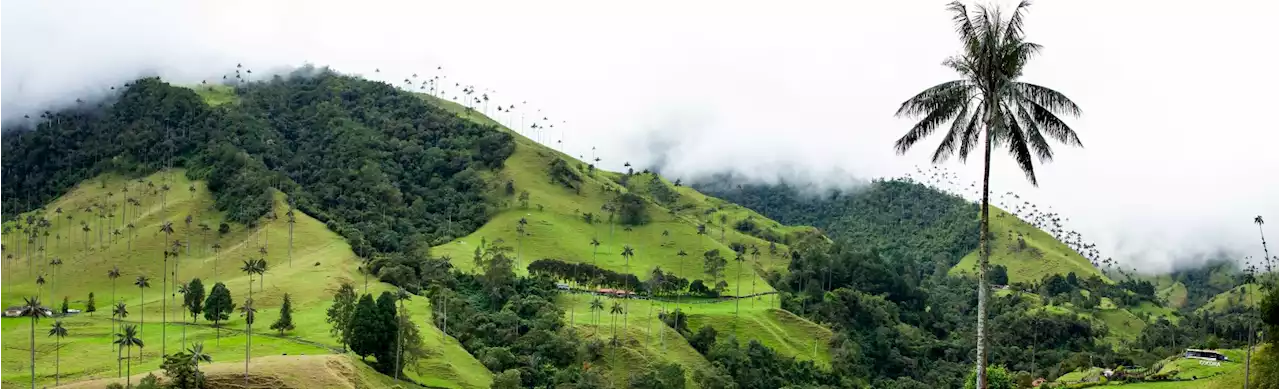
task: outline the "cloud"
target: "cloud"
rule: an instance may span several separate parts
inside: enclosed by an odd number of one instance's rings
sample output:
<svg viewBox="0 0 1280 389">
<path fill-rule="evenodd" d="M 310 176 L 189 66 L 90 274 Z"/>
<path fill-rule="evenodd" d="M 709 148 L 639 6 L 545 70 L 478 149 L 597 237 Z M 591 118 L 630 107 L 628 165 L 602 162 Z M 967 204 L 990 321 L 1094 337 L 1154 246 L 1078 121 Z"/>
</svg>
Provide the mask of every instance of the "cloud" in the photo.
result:
<svg viewBox="0 0 1280 389">
<path fill-rule="evenodd" d="M 218 78 L 239 62 L 259 72 L 308 62 L 397 83 L 411 76 L 445 78 L 447 96 L 458 94 L 452 83 L 475 86 L 498 104 L 519 106 L 514 113 L 495 116 L 523 130 L 545 115 L 555 127 L 531 135 L 576 155 L 590 156 L 593 147 L 606 168 L 660 165 L 668 176 L 693 177 L 727 169 L 764 180 L 803 171 L 818 180 L 896 176 L 928 163 L 928 149 L 895 156 L 891 145 L 912 123 L 891 116 L 902 99 L 955 76 L 938 64 L 957 49 L 944 1 L 855 2 L 803 1 L 780 7 L 729 1 L 680 2 L 667 0 L 630 4 L 589 1 L 435 1 L 299 2 L 127 0 L 118 1 L 6 1 L 0 7 L 2 114 L 6 119 L 99 94 L 138 75 L 155 74 L 183 84 Z M 1171 263 L 1178 253 L 1221 248 L 1260 253 L 1254 214 L 1273 221 L 1264 228 L 1269 241 L 1278 242 L 1280 168 L 1274 148 L 1280 141 L 1268 112 L 1277 105 L 1280 76 L 1271 69 L 1277 53 L 1259 48 L 1279 46 L 1280 27 L 1270 21 L 1280 4 L 1239 0 L 1213 3 L 1085 0 L 1035 3 L 1027 22 L 1029 37 L 1046 48 L 1027 70 L 1024 79 L 1059 89 L 1082 105 L 1085 116 L 1073 121 L 1087 148 L 1059 149 L 1054 163 L 1037 167 L 1042 187 L 1030 188 L 1005 156 L 994 158 L 993 191 L 1016 191 L 1071 217 L 1076 228 L 1117 256 L 1152 257 L 1142 264 Z M 947 163 L 946 167 L 971 181 L 981 177 L 981 165 Z"/>
</svg>

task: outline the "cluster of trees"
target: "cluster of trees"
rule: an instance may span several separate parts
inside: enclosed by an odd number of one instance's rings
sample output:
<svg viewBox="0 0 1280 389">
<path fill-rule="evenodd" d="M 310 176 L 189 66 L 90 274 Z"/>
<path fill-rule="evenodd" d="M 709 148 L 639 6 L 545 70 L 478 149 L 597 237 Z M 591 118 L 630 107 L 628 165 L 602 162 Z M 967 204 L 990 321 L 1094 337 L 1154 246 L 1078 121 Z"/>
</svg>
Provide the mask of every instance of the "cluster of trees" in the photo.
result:
<svg viewBox="0 0 1280 389">
<path fill-rule="evenodd" d="M 410 313 L 403 305 L 403 301 L 410 298 L 411 294 L 402 289 L 395 293 L 383 291 L 376 299 L 370 294 L 364 294 L 357 298 L 353 285 L 343 283 L 335 293 L 332 304 L 327 311 L 326 320 L 331 326 L 331 333 L 347 348 L 364 359 L 371 356 L 375 358 L 375 369 L 387 375 L 394 375 L 398 380 L 405 366 L 418 366 L 416 361 L 428 354 L 422 345 L 422 339 L 417 325 L 410 319 Z"/>
<path fill-rule="evenodd" d="M 845 240 L 854 246 L 877 251 L 880 255 L 892 257 L 911 257 L 920 261 L 920 269 L 931 271 L 935 261 L 951 266 L 978 247 L 977 229 L 979 210 L 977 205 L 958 196 L 947 194 L 917 183 L 901 179 L 878 180 L 856 190 L 831 190 L 823 192 L 814 187 L 798 186 L 784 182 L 775 185 L 763 184 L 737 183 L 735 176 L 722 174 L 694 185 L 696 189 L 754 210 L 769 218 L 788 225 L 810 225 L 818 228 L 833 239 Z"/>
<path fill-rule="evenodd" d="M 528 271 L 533 274 L 544 275 L 553 279 L 595 288 L 603 287 L 635 291 L 639 293 L 651 293 L 657 296 L 665 295 L 669 296 L 690 294 L 708 297 L 719 297 L 718 291 L 710 288 L 699 278 L 692 281 L 657 267 L 648 272 L 649 277 L 642 281 L 634 274 L 625 274 L 598 267 L 592 264 L 579 262 L 568 262 L 556 259 L 539 259 L 529 264 Z"/>
</svg>

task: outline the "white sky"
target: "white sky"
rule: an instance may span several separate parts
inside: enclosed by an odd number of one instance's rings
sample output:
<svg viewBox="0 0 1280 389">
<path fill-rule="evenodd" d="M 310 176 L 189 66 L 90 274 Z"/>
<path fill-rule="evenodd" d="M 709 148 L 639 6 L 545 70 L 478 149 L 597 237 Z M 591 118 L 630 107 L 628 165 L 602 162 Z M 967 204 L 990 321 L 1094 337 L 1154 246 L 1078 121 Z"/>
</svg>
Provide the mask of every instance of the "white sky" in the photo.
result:
<svg viewBox="0 0 1280 389">
<path fill-rule="evenodd" d="M 924 88 L 955 77 L 939 63 L 958 49 L 944 1 L 799 1 L 785 2 L 674 1 L 618 2 L 584 1 L 112 1 L 12 0 L 0 7 L 0 62 L 4 119 L 94 94 L 140 74 L 155 73 L 184 82 L 218 78 L 238 62 L 259 71 L 311 62 L 340 70 L 399 81 L 415 72 L 425 79 L 441 65 L 447 78 L 489 90 L 496 104 L 530 103 L 516 112 L 542 110 L 557 126 L 551 144 L 563 129 L 567 152 L 589 156 L 594 145 L 607 167 L 618 169 L 624 160 L 643 166 L 663 158 L 667 175 L 689 177 L 730 168 L 761 178 L 775 177 L 781 169 L 798 169 L 818 178 L 836 174 L 863 178 L 900 175 L 927 163 L 937 136 L 905 156 L 894 155 L 891 143 L 913 124 L 892 116 L 899 103 Z M 1275 252 L 1280 211 L 1280 170 L 1277 125 L 1266 115 L 1280 105 L 1280 78 L 1275 70 L 1280 42 L 1280 3 L 1269 1 L 1046 0 L 1032 6 L 1027 28 L 1029 38 L 1047 48 L 1028 68 L 1024 80 L 1059 89 L 1083 107 L 1084 117 L 1071 121 L 1087 148 L 1058 148 L 1056 162 L 1039 168 L 1040 188 L 1030 188 L 1008 158 L 996 157 L 993 192 L 1015 191 L 1058 209 L 1108 254 L 1151 270 L 1164 270 L 1171 257 L 1222 248 L 1260 257 L 1254 215 L 1268 219 L 1267 236 Z M 967 177 L 980 178 L 980 158 L 971 165 L 947 165 Z"/>
</svg>

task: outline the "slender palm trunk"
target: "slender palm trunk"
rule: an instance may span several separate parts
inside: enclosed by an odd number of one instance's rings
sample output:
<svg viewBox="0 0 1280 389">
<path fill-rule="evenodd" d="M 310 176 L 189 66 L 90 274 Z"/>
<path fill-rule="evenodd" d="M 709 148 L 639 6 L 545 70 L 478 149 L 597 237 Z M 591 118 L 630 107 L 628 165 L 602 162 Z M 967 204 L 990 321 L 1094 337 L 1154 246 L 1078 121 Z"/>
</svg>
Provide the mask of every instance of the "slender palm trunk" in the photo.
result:
<svg viewBox="0 0 1280 389">
<path fill-rule="evenodd" d="M 167 314 L 167 306 L 168 296 L 164 294 L 168 291 L 167 286 L 167 274 L 169 273 L 167 263 L 168 254 L 165 255 L 162 278 L 162 328 L 161 326 L 162 333 L 160 345 L 162 350 L 161 355 L 165 355 L 165 349 Z"/>
<path fill-rule="evenodd" d="M 60 336 L 55 336 L 55 387 L 60 385 Z"/>
<path fill-rule="evenodd" d="M 132 357 L 131 350 L 131 343 L 127 348 L 125 363 L 126 371 L 126 388 L 132 388 L 131 381 L 131 361 Z"/>
<path fill-rule="evenodd" d="M 31 374 L 31 385 L 32 389 L 36 389 L 36 380 L 35 367 L 36 363 L 35 352 L 35 334 L 36 316 L 32 316 L 31 319 L 30 348 Z M 33 315 L 38 313 L 33 312 Z"/>
<path fill-rule="evenodd" d="M 977 388 L 983 389 L 987 387 L 986 371 L 987 363 L 987 339 L 986 326 L 988 285 L 987 276 L 989 265 L 990 246 L 989 237 L 989 192 L 991 156 L 991 132 L 994 126 L 994 109 L 990 109 L 984 137 L 984 158 L 983 189 L 980 224 L 980 244 L 977 316 L 976 363 Z"/>
<path fill-rule="evenodd" d="M 248 323 L 246 329 L 246 347 L 245 370 L 245 387 L 249 389 L 249 364 L 251 347 L 251 343 L 252 337 L 251 338 L 252 323 Z"/>
<path fill-rule="evenodd" d="M 736 333 L 740 315 L 740 301 L 742 297 L 741 292 L 741 284 L 740 280 L 743 261 L 738 261 L 739 263 L 737 271 L 736 281 L 737 287 L 735 302 L 735 312 L 734 329 Z"/>
<path fill-rule="evenodd" d="M 139 311 L 140 315 L 138 324 L 138 337 L 141 338 L 143 330 L 143 323 L 145 320 L 145 293 L 144 289 L 140 287 L 140 298 Z"/>
</svg>

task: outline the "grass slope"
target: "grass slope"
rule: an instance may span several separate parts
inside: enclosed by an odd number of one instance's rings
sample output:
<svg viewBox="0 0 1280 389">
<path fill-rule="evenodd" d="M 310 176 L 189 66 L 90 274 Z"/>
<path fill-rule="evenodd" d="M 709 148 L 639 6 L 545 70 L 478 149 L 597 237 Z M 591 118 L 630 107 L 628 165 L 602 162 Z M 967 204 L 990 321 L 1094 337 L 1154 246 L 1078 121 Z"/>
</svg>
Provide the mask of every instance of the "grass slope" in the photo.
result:
<svg viewBox="0 0 1280 389">
<path fill-rule="evenodd" d="M 46 217 L 56 221 L 45 252 L 32 251 L 32 259 L 17 250 L 17 234 L 5 235 L 5 248 L 14 254 L 14 261 L 5 263 L 4 306 L 20 305 L 23 296 L 42 295 L 46 306 L 57 306 L 66 295 L 72 308 L 84 309 L 88 294 L 93 291 L 99 312 L 64 318 L 71 335 L 63 341 L 60 353 L 62 382 L 115 376 L 110 314 L 112 282 L 105 275 L 112 266 L 119 266 L 123 275 L 118 281 L 116 299 L 128 305 L 127 322 L 138 323 L 145 316 L 142 337 L 146 345 L 139 360 L 135 360 L 135 372 L 158 368 L 161 358 L 162 279 L 163 268 L 162 247 L 170 246 L 159 229 L 164 221 L 173 221 L 175 233 L 169 240 L 191 241 L 189 253 L 185 247 L 179 257 L 178 276 L 185 281 L 199 276 L 209 290 L 218 281 L 226 283 L 238 305 L 247 297 L 248 277 L 238 271 L 241 260 L 260 256 L 258 248 L 266 246 L 269 268 L 260 290 L 255 279 L 253 297 L 259 312 L 254 329 L 253 356 L 333 353 L 340 350 L 324 320 L 332 293 L 344 280 L 363 287 L 357 272 L 358 260 L 343 239 L 309 216 L 297 211 L 292 250 L 288 249 L 288 225 L 281 200 L 277 202 L 276 214 L 282 216 L 252 231 L 235 224 L 225 236 L 215 232 L 223 216 L 213 209 L 212 197 L 201 182 L 188 182 L 182 171 L 174 170 L 143 178 L 159 188 L 166 179 L 171 188 L 164 202 L 144 184 L 111 175 L 90 179 L 44 208 Z M 426 298 L 415 298 L 409 304 L 432 356 L 420 363 L 421 372 L 408 375 L 419 382 L 446 387 L 487 387 L 492 376 L 451 338 L 442 339 L 440 331 L 429 324 Z M 234 313 L 221 331 L 221 338 L 202 318 L 187 327 L 187 342 L 203 341 L 216 362 L 244 361 L 244 320 Z M 30 321 L 25 319 L 3 319 L 3 381 L 6 386 L 30 382 L 29 339 Z M 53 320 L 44 318 L 37 324 L 37 380 L 47 385 L 53 382 L 55 350 L 53 339 L 44 336 Z M 78 210 L 100 200 L 119 201 L 127 181 L 130 195 L 142 201 L 141 210 L 117 211 L 112 219 L 100 218 Z M 266 328 L 276 319 L 284 292 L 293 297 L 295 330 L 281 337 Z M 171 353 L 182 348 L 181 337 L 183 325 L 170 323 L 165 329 L 164 350 Z M 145 299 L 132 284 L 136 275 L 149 275 L 151 288 L 145 290 Z M 107 236 L 99 243 L 97 231 L 118 229 L 125 233 L 113 242 Z M 170 322 L 183 317 L 174 299 L 168 303 Z M 46 265 L 51 258 L 62 258 L 64 265 L 55 270 Z M 90 223 L 88 249 L 80 221 Z M 37 274 L 46 274 L 47 283 L 41 288 L 34 281 Z M 372 282 L 370 292 L 390 289 L 388 285 Z M 217 241 L 223 247 L 216 255 L 209 247 Z M 205 234 L 196 226 L 206 223 L 213 229 Z M 194 218 L 189 229 L 182 220 L 189 214 Z M 127 226 L 135 225 L 130 244 Z M 60 207 L 65 211 L 59 218 L 53 211 Z M 176 291 L 170 276 L 166 286 Z"/>
<path fill-rule="evenodd" d="M 373 370 L 370 366 L 353 356 L 333 355 L 301 355 L 259 357 L 253 360 L 254 371 L 249 375 L 249 388 L 383 388 L 396 386 L 414 388 L 422 387 L 406 382 L 398 382 Z M 200 366 L 206 375 L 208 389 L 244 388 L 243 363 L 219 362 Z M 84 381 L 58 386 L 65 389 L 100 389 L 113 382 L 125 384 L 124 378 L 108 378 Z M 135 384 L 150 372 L 164 380 L 163 371 L 157 370 L 135 374 L 131 380 Z"/>
<path fill-rule="evenodd" d="M 990 207 L 990 217 L 992 241 L 990 260 L 991 266 L 1002 265 L 1007 268 L 1010 283 L 1039 281 L 1048 275 L 1075 272 L 1080 278 L 1095 275 L 1105 280 L 1111 280 L 1092 265 L 1089 261 L 1044 231 L 996 207 Z M 978 250 L 967 255 L 951 269 L 951 274 L 977 274 Z M 1019 235 L 1024 239 L 1025 247 L 1018 242 Z"/>
<path fill-rule="evenodd" d="M 534 260 L 544 258 L 596 263 L 601 267 L 621 272 L 632 272 L 643 280 L 655 266 L 674 272 L 685 278 L 711 280 L 703 271 L 701 253 L 716 248 L 731 258 L 723 276 L 728 285 L 727 295 L 738 295 L 737 265 L 733 260 L 729 244 L 734 242 L 757 247 L 762 253 L 758 262 L 750 259 L 743 265 L 741 295 L 773 291 L 763 278 L 767 271 L 785 271 L 788 263 L 786 245 L 779 245 L 778 255 L 769 255 L 769 242 L 731 227 L 740 220 L 750 219 L 777 235 L 792 238 L 813 231 L 813 228 L 784 226 L 748 210 L 704 195 L 687 187 L 677 187 L 659 177 L 660 183 L 678 194 L 678 200 L 664 204 L 640 191 L 635 192 L 648 200 L 649 223 L 626 231 L 623 226 L 608 222 L 609 215 L 600 209 L 619 192 L 629 191 L 656 178 L 651 174 L 636 174 L 630 177 L 631 186 L 622 185 L 625 174 L 598 170 L 589 174 L 583 162 L 515 133 L 484 115 L 450 102 L 423 95 L 425 99 L 463 117 L 514 133 L 517 149 L 498 173 L 497 182 L 512 182 L 516 192 L 529 191 L 528 207 L 522 207 L 516 195 L 505 194 L 502 185 L 493 188 L 493 195 L 505 205 L 490 221 L 472 234 L 433 248 L 435 254 L 449 256 L 457 267 L 466 270 L 473 268 L 474 250 L 481 240 L 493 241 L 499 239 L 519 250 L 520 268 Z M 584 179 L 579 192 L 552 182 L 547 167 L 557 159 L 565 161 Z M 628 265 L 620 254 L 624 245 L 630 245 L 636 254 Z M 516 233 L 517 223 L 522 217 L 528 221 L 525 237 Z M 707 233 L 704 237 L 695 233 L 698 223 L 708 223 Z M 594 213 L 596 221 L 590 225 L 581 218 L 584 212 Z M 594 237 L 602 243 L 594 253 L 590 242 Z M 682 249 L 690 255 L 682 260 L 677 254 Z M 726 223 L 721 223 L 720 215 L 726 216 Z"/>
<path fill-rule="evenodd" d="M 1174 309 L 1185 307 L 1188 301 L 1188 291 L 1185 285 L 1181 282 L 1174 282 L 1174 283 L 1158 291 L 1157 295 L 1166 302 L 1166 305 Z"/>
<path fill-rule="evenodd" d="M 1208 312 L 1211 313 L 1219 313 L 1227 311 L 1230 307 L 1239 307 L 1256 304 L 1258 300 L 1262 298 L 1263 294 L 1259 285 L 1255 284 L 1241 285 L 1213 297 L 1207 302 L 1196 310 L 1196 313 Z"/>
<path fill-rule="evenodd" d="M 606 366 L 618 387 L 623 387 L 630 372 L 637 371 L 636 367 L 666 362 L 680 363 L 686 370 L 689 385 L 694 385 L 692 378 L 693 371 L 710 368 L 709 363 L 676 332 L 662 323 L 659 317 L 660 313 L 676 309 L 675 301 L 625 300 L 599 296 L 604 306 L 604 311 L 590 311 L 590 302 L 598 296 L 587 294 L 570 294 L 562 296 L 559 304 L 565 309 L 567 321 L 572 316 L 572 324 L 587 339 L 598 339 L 608 342 L 615 332 L 624 345 L 618 349 L 606 348 Z M 742 345 L 753 339 L 783 354 L 803 360 L 811 360 L 821 366 L 829 367 L 831 330 L 777 308 L 778 301 L 773 296 L 763 296 L 757 299 L 738 300 L 740 313 L 735 315 L 735 301 L 729 300 L 683 299 L 679 308 L 688 314 L 688 325 L 694 333 L 707 324 L 715 327 L 721 340 L 733 333 Z M 610 308 L 615 302 L 623 304 L 626 315 L 610 315 Z M 739 318 L 735 330 L 735 316 Z"/>
</svg>

